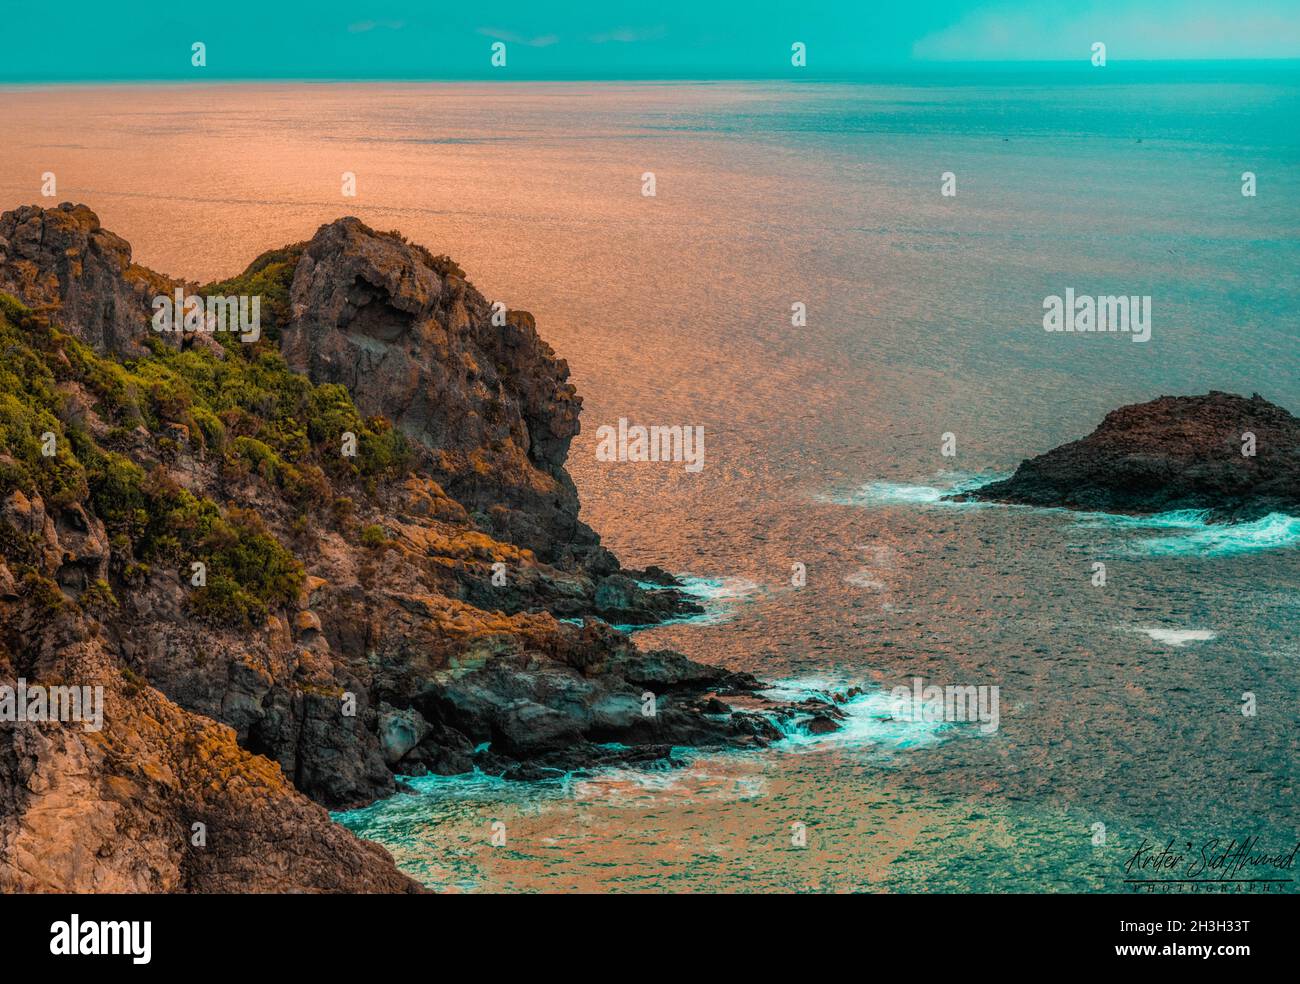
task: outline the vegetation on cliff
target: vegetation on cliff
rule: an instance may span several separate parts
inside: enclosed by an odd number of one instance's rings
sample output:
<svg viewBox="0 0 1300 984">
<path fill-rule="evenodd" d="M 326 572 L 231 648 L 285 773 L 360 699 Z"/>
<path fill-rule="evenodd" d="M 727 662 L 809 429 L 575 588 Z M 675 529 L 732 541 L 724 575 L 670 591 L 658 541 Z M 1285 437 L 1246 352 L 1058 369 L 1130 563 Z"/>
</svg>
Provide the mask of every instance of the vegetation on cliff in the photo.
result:
<svg viewBox="0 0 1300 984">
<path fill-rule="evenodd" d="M 231 624 L 260 625 L 269 609 L 293 600 L 303 584 L 302 566 L 253 512 L 236 508 L 222 510 L 213 500 L 180 487 L 160 465 L 148 470 L 129 456 L 144 440 L 147 454 L 167 463 L 183 451 L 217 461 L 221 474 L 233 480 L 255 473 L 290 503 L 306 511 L 335 502 L 334 486 L 358 481 L 365 487 L 402 473 L 410 454 L 405 439 L 382 418 L 363 419 L 342 385 L 316 385 L 289 370 L 277 350 L 234 345 L 224 351 L 198 346 L 179 351 L 151 337 L 148 357 L 120 362 L 100 355 L 7 295 L 0 296 L 0 498 L 15 489 L 40 496 L 52 509 L 87 501 L 112 535 L 119 570 L 163 561 L 180 565 L 188 578 L 190 561 L 201 560 L 207 567 L 207 583 L 196 590 L 191 603 L 198 614 Z M 247 275 L 268 289 L 285 277 L 284 263 L 271 263 Z M 356 436 L 356 456 L 341 454 L 345 433 Z M 22 551 L 12 534 L 5 539 Z"/>
</svg>

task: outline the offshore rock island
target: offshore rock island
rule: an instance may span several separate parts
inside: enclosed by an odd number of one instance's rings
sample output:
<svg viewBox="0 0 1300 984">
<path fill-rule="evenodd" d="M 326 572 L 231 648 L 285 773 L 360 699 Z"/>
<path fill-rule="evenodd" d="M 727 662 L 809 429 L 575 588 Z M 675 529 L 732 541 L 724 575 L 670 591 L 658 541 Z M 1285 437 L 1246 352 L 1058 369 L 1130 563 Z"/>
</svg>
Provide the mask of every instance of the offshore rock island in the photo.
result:
<svg viewBox="0 0 1300 984">
<path fill-rule="evenodd" d="M 1115 513 L 1146 514 L 1190 510 L 1207 512 L 1210 520 L 1225 522 L 1253 521 L 1273 513 L 1300 515 L 1300 419 L 1255 393 L 1250 399 L 1214 390 L 1203 396 L 1167 396 L 1111 411 L 1091 435 L 1022 462 L 1012 477 L 949 497 L 956 500 L 977 500 Z"/>
<path fill-rule="evenodd" d="M 672 746 L 760 747 L 782 736 L 773 719 L 794 712 L 758 697 L 759 681 L 667 651 L 644 652 L 610 624 L 647 624 L 700 611 L 662 570 L 627 571 L 578 517 L 578 494 L 563 464 L 582 408 L 567 371 L 523 310 L 499 317 L 451 259 L 347 217 L 322 227 L 311 240 L 263 254 L 236 279 L 200 287 L 132 264 L 130 247 L 82 204 L 23 208 L 0 215 L 0 682 L 104 687 L 104 728 L 91 732 L 75 722 L 0 724 L 0 891 L 419 891 L 385 853 L 332 822 L 326 810 L 362 805 L 400 790 L 399 776 L 479 770 L 522 780 L 608 764 L 671 764 Z M 238 335 L 151 331 L 151 299 L 180 290 L 201 295 L 260 296 L 261 330 L 251 344 Z M 750 710 L 728 708 L 726 696 L 741 696 Z"/>
</svg>

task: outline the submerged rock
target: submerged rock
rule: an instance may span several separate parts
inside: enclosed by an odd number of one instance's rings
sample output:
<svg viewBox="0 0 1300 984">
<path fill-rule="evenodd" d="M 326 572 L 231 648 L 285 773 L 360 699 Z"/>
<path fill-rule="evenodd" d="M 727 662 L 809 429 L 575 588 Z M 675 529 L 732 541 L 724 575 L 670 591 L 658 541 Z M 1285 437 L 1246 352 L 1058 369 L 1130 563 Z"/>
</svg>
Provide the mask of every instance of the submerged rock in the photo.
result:
<svg viewBox="0 0 1300 984">
<path fill-rule="evenodd" d="M 1013 477 L 952 496 L 956 500 L 978 500 L 1118 513 L 1146 514 L 1180 510 L 1206 510 L 1218 521 L 1250 521 L 1274 512 L 1300 515 L 1300 419 L 1255 393 L 1250 399 L 1214 390 L 1205 396 L 1165 397 L 1113 410 L 1092 434 L 1021 463 Z"/>
</svg>

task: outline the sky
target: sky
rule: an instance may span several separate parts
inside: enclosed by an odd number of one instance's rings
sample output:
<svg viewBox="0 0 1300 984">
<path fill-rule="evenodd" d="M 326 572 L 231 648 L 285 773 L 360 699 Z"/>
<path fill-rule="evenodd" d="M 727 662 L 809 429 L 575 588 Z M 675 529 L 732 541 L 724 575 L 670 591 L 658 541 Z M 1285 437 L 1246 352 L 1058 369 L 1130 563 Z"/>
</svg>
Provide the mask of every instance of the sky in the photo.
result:
<svg viewBox="0 0 1300 984">
<path fill-rule="evenodd" d="M 12 82 L 179 79 L 197 80 L 303 78 L 786 78 L 798 73 L 813 75 L 867 74 L 879 69 L 967 62 L 1088 61 L 1093 41 L 1105 42 L 1109 61 L 1279 59 L 1300 58 L 1300 0 L 800 0 L 654 0 L 556 3 L 552 0 L 473 0 L 458 4 L 408 0 L 392 2 L 189 0 L 121 5 L 95 0 L 60 0 L 54 3 L 0 0 L 0 21 L 11 39 L 0 62 L 0 80 Z M 806 67 L 791 66 L 791 45 L 806 45 Z M 505 67 L 491 65 L 493 42 L 505 43 Z M 193 43 L 206 45 L 206 66 L 192 65 Z"/>
</svg>

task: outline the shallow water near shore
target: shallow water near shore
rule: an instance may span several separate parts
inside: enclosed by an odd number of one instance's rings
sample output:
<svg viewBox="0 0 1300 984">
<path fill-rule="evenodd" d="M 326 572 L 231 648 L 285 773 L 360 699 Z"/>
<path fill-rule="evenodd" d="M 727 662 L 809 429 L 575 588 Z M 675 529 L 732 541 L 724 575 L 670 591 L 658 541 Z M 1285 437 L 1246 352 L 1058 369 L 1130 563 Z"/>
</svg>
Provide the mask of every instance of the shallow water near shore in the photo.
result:
<svg viewBox="0 0 1300 984">
<path fill-rule="evenodd" d="M 570 365 L 586 406 L 569 461 L 587 520 L 626 564 L 690 574 L 708 615 L 637 632 L 641 647 L 669 647 L 792 688 L 862 687 L 872 696 L 912 680 L 1000 687 L 1000 728 L 990 735 L 964 723 L 917 735 L 888 728 L 866 699 L 844 735 L 790 737 L 762 753 L 679 753 L 682 769 L 608 772 L 518 784 L 482 776 L 411 779 L 415 791 L 338 817 L 432 887 L 452 891 L 842 891 L 1127 891 L 1125 863 L 1141 842 L 1256 836 L 1276 850 L 1295 845 L 1300 744 L 1300 519 L 1279 516 L 1226 528 L 1194 516 L 1128 517 L 941 501 L 946 491 L 1012 471 L 1021 459 L 1090 432 L 1113 407 L 1172 393 L 1253 392 L 1300 412 L 1300 126 L 1300 83 L 1291 69 L 1186 79 L 1174 70 L 1098 83 L 1054 76 L 844 85 L 309 85 L 6 90 L 1 101 L 0 188 L 7 206 L 34 200 L 34 174 L 58 170 L 60 198 L 87 202 L 147 266 L 202 280 L 235 274 L 261 250 L 308 238 L 320 224 L 347 213 L 454 257 L 485 295 L 534 312 L 542 335 Z M 1044 333 L 1041 300 L 1065 289 L 1153 295 L 1152 341 Z M 673 464 L 597 462 L 595 429 L 622 416 L 637 423 L 704 426 L 709 440 L 700 474 Z M 1241 171 L 1260 174 L 1260 199 L 1239 195 Z M 359 198 L 337 196 L 343 170 L 358 174 Z M 939 197 L 942 171 L 958 173 L 958 198 Z M 657 198 L 641 197 L 640 174 L 657 172 Z M 792 302 L 808 304 L 808 326 L 790 327 Z M 956 458 L 939 454 L 942 434 L 956 435 Z M 492 846 L 492 822 L 505 823 L 505 846 Z"/>
</svg>

